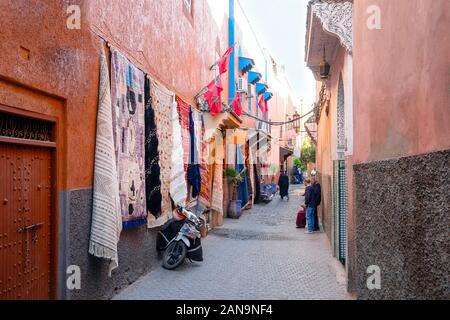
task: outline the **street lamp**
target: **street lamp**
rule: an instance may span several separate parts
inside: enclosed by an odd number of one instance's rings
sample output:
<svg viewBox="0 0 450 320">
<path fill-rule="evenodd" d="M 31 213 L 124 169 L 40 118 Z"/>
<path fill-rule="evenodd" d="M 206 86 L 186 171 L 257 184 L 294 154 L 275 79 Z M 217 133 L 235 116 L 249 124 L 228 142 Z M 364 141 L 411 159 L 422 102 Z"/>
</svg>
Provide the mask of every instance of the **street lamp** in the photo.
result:
<svg viewBox="0 0 450 320">
<path fill-rule="evenodd" d="M 324 45 L 323 58 L 323 60 L 321 64 L 319 66 L 319 71 L 321 79 L 328 79 L 330 71 L 331 66 L 330 65 L 326 60 L 326 56 L 325 47 Z"/>
</svg>

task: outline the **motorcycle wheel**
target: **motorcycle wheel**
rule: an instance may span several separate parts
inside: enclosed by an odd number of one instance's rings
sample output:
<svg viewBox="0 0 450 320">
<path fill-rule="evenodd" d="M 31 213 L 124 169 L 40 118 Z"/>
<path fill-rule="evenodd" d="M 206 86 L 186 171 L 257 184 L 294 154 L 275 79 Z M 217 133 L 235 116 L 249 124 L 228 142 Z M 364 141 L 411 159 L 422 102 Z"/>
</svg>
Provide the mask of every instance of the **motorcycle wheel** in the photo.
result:
<svg viewBox="0 0 450 320">
<path fill-rule="evenodd" d="M 163 264 L 162 266 L 166 269 L 171 270 L 175 269 L 182 264 L 186 257 L 187 252 L 187 248 L 183 241 L 178 241 L 171 243 L 165 251 L 163 255 Z"/>
</svg>

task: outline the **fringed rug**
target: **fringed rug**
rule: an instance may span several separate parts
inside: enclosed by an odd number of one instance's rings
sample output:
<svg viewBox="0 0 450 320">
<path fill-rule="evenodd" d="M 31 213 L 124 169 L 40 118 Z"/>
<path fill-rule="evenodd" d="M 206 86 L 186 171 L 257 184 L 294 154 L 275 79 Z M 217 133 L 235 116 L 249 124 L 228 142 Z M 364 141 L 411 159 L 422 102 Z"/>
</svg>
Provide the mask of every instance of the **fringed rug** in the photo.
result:
<svg viewBox="0 0 450 320">
<path fill-rule="evenodd" d="M 145 100 L 146 104 L 145 109 L 145 171 L 147 212 L 152 217 L 151 220 L 158 219 L 161 215 L 161 207 L 162 201 L 161 188 L 160 171 L 158 147 L 159 143 L 157 134 L 157 130 L 155 118 L 155 113 L 153 109 L 150 91 L 151 91 L 150 87 L 151 85 L 150 80 L 147 76 L 145 83 Z"/>
<path fill-rule="evenodd" d="M 185 102 L 179 97 L 177 95 L 176 99 L 177 103 L 177 108 L 179 116 L 179 122 L 181 126 L 182 143 L 183 153 L 183 157 L 184 169 L 187 173 L 188 162 L 189 164 L 190 144 L 190 136 L 189 129 L 190 119 L 189 121 L 190 115 L 190 105 Z"/>
<path fill-rule="evenodd" d="M 160 172 L 161 187 L 160 190 L 162 196 L 161 211 L 160 216 L 154 216 L 152 215 L 148 217 L 148 227 L 151 228 L 161 226 L 172 217 L 172 208 L 170 196 L 170 188 L 173 144 L 173 125 L 172 121 L 173 115 L 172 111 L 174 98 L 173 94 L 155 81 L 152 80 L 150 85 L 152 102 L 152 106 L 155 113 L 155 120 L 157 131 Z"/>
<path fill-rule="evenodd" d="M 122 227 L 122 216 L 121 216 L 116 158 L 114 147 L 112 112 L 109 72 L 104 52 L 101 57 L 98 110 L 94 168 L 93 195 L 93 204 L 89 248 L 89 253 L 97 257 L 110 260 L 109 273 L 110 277 L 112 270 L 118 267 L 118 252 L 117 247 Z"/>
<path fill-rule="evenodd" d="M 113 112 L 113 126 L 115 141 L 115 149 L 119 180 L 119 191 L 123 224 L 123 228 L 126 229 L 146 223 L 147 214 L 146 209 L 144 147 L 145 149 L 144 140 L 145 131 L 144 120 L 144 82 L 145 77 L 144 73 L 133 65 L 129 60 L 114 49 L 112 49 L 111 70 L 111 92 Z"/>
<path fill-rule="evenodd" d="M 171 110 L 172 116 L 172 147 L 173 145 L 172 154 L 172 161 L 170 183 L 170 192 L 171 198 L 176 206 L 177 205 L 184 206 L 186 201 L 187 195 L 187 185 L 185 177 L 186 174 L 184 168 L 184 152 L 182 142 L 182 131 L 181 126 L 179 122 L 179 116 L 177 110 L 177 103 L 174 96 Z"/>
</svg>

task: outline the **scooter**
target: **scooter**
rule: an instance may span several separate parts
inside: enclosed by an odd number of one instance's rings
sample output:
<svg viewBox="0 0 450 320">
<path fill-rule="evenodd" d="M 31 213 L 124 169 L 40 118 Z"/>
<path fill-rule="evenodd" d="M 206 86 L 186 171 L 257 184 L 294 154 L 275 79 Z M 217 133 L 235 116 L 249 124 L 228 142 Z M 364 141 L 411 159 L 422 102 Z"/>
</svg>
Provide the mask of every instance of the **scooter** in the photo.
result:
<svg viewBox="0 0 450 320">
<path fill-rule="evenodd" d="M 203 261 L 201 241 L 201 229 L 205 224 L 203 214 L 199 217 L 182 207 L 178 206 L 173 210 L 174 220 L 170 222 L 158 232 L 157 241 L 157 251 L 164 251 L 162 266 L 166 269 L 173 270 L 180 266 L 186 259 L 199 262 Z"/>
<path fill-rule="evenodd" d="M 268 203 L 272 201 L 274 197 L 274 194 L 272 190 L 272 186 L 269 184 L 264 184 L 261 189 L 260 196 L 261 201 L 265 203 Z"/>
</svg>

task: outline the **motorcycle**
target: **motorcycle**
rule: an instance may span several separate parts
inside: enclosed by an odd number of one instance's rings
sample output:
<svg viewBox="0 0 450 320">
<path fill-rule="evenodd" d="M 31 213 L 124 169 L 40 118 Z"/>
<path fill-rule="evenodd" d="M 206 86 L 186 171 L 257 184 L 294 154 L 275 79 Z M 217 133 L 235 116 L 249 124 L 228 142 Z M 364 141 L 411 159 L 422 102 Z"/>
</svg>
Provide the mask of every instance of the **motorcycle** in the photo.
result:
<svg viewBox="0 0 450 320">
<path fill-rule="evenodd" d="M 260 198 L 262 202 L 267 203 L 271 202 L 273 200 L 274 196 L 273 190 L 272 189 L 272 185 L 268 184 L 263 184 L 260 193 Z"/>
<path fill-rule="evenodd" d="M 203 217 L 203 214 L 198 217 L 190 211 L 182 207 L 178 206 L 174 210 L 173 214 L 175 219 L 166 224 L 158 233 L 157 240 L 157 251 L 163 251 L 163 259 L 162 266 L 166 269 L 173 270 L 180 266 L 186 259 L 199 262 L 203 261 L 203 258 L 201 242 L 201 231 L 206 223 Z"/>
</svg>

